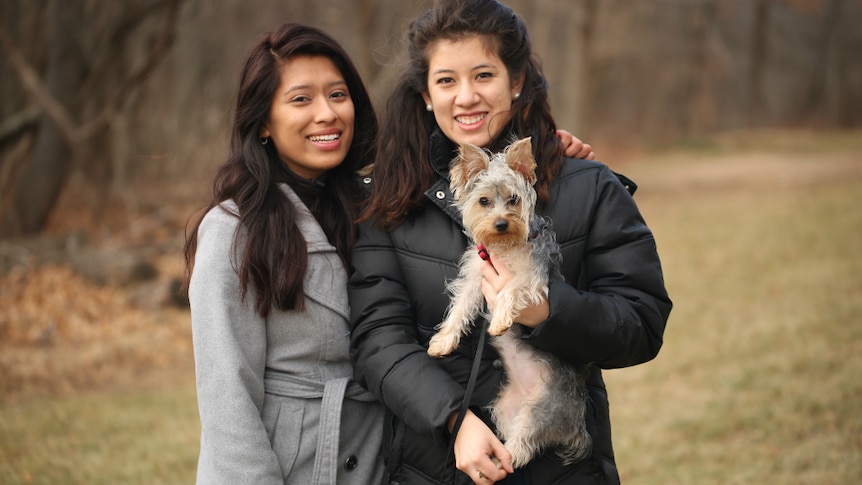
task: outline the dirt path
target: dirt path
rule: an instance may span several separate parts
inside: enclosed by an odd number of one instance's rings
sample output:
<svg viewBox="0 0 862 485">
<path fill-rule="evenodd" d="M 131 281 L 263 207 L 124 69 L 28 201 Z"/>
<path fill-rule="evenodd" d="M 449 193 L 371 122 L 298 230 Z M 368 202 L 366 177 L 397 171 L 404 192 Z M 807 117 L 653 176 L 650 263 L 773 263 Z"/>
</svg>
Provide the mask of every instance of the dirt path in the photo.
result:
<svg viewBox="0 0 862 485">
<path fill-rule="evenodd" d="M 796 154 L 744 154 L 729 156 L 674 155 L 664 160 L 653 158 L 627 163 L 623 168 L 647 193 L 665 193 L 692 190 L 733 190 L 763 186 L 784 187 L 828 184 L 849 177 L 857 178 L 862 176 L 862 153 L 839 152 L 812 156 Z"/>
</svg>

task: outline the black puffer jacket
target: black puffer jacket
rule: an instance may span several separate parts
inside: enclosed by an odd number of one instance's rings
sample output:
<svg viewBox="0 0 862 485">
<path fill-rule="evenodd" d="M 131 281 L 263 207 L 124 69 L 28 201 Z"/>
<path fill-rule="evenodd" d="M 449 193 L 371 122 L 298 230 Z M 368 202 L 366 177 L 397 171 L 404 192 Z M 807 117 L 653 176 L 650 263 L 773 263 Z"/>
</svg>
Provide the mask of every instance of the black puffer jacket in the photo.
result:
<svg viewBox="0 0 862 485">
<path fill-rule="evenodd" d="M 363 223 L 354 257 L 349 289 L 353 329 L 351 351 L 357 380 L 381 399 L 390 411 L 387 426 L 387 465 L 391 484 L 439 483 L 448 448 L 447 418 L 461 406 L 478 340 L 477 331 L 465 338 L 454 354 L 437 361 L 424 352 L 437 324 L 441 322 L 449 301 L 443 282 L 456 278 L 460 257 L 468 245 L 448 187 L 448 165 L 455 147 L 438 132 L 431 139 L 432 162 L 441 178 L 426 194 L 435 203 L 415 212 L 391 234 Z M 653 237 L 621 179 L 602 164 L 568 158 L 551 188 L 551 204 L 538 211 L 551 219 L 564 257 L 562 271 L 566 281 L 551 284 L 549 291 L 550 317 L 525 337 L 531 344 L 577 364 L 594 363 L 588 382 L 590 396 L 586 423 L 593 439 L 592 456 L 564 468 L 551 450 L 524 467 L 529 484 L 601 484 L 619 482 L 613 453 L 607 395 L 600 369 L 630 366 L 654 359 L 662 344 L 663 332 L 671 307 Z M 494 399 L 502 374 L 498 355 L 487 342 L 470 408 L 478 413 Z M 445 483 L 472 484 L 466 474 L 449 472 Z"/>
</svg>

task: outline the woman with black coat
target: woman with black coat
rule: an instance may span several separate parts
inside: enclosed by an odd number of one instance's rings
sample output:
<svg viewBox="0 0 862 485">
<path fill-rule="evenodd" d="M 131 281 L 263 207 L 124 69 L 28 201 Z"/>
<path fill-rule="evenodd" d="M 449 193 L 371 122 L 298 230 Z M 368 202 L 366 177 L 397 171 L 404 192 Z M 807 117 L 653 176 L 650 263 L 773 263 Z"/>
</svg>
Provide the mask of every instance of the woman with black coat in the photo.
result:
<svg viewBox="0 0 862 485">
<path fill-rule="evenodd" d="M 478 483 L 599 484 L 619 482 L 612 446 L 608 400 L 601 370 L 636 365 L 653 359 L 660 350 L 665 325 L 672 305 L 666 291 L 655 242 L 632 197 L 635 185 L 598 162 L 565 157 L 550 112 L 547 83 L 533 54 L 523 20 L 496 0 L 443 0 L 411 24 L 408 34 L 409 61 L 390 98 L 383 121 L 373 173 L 365 179 L 370 191 L 359 232 L 349 284 L 352 328 L 351 353 L 356 379 L 386 405 L 385 452 L 388 484 Z M 466 391 L 481 337 L 479 330 L 471 333 L 450 356 L 434 360 L 425 350 L 450 301 L 444 284 L 456 277 L 461 256 L 469 244 L 449 189 L 449 165 L 460 143 L 470 143 L 496 152 L 504 148 L 513 138 L 532 137 L 533 155 L 537 162 L 538 212 L 551 220 L 563 255 L 562 271 L 565 281 L 551 283 L 546 300 L 523 310 L 516 324 L 523 326 L 525 342 L 589 371 L 586 422 L 594 446 L 585 459 L 564 466 L 552 448 L 544 451 L 524 467 L 514 470 L 504 445 L 497 437 L 487 411 L 505 377 L 499 357 L 486 338 L 468 408 L 453 442 L 449 441 Z M 511 274 L 499 266 L 486 280 L 484 294 L 489 305 Z"/>
</svg>

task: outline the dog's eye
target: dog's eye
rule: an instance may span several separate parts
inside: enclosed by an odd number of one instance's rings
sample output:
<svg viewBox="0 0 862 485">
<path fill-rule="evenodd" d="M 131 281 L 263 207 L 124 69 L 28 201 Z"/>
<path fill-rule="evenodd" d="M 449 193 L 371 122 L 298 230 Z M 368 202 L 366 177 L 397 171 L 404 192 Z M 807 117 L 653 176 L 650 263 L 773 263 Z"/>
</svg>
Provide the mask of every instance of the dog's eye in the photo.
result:
<svg viewBox="0 0 862 485">
<path fill-rule="evenodd" d="M 511 205 L 517 205 L 520 201 L 520 197 L 516 195 L 512 195 L 509 200 L 508 203 Z"/>
<path fill-rule="evenodd" d="M 479 204 L 484 207 L 486 207 L 490 205 L 490 199 L 487 197 L 481 197 L 479 200 Z"/>
</svg>

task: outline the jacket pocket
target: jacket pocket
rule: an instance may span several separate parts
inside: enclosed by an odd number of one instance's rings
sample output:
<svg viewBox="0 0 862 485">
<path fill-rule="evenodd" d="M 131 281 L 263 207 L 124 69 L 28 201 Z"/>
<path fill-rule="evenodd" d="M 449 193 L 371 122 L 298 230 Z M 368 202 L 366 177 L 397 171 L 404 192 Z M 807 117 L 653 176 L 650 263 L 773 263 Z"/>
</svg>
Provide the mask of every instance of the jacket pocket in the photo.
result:
<svg viewBox="0 0 862 485">
<path fill-rule="evenodd" d="M 298 454 L 302 430 L 302 423 L 304 411 L 302 407 L 281 399 L 275 398 L 267 395 L 265 399 L 262 414 L 262 420 L 269 437 L 273 450 L 278 460 L 283 479 L 287 480 L 294 465 Z"/>
</svg>

